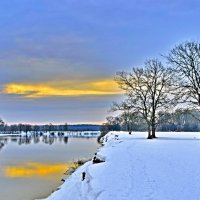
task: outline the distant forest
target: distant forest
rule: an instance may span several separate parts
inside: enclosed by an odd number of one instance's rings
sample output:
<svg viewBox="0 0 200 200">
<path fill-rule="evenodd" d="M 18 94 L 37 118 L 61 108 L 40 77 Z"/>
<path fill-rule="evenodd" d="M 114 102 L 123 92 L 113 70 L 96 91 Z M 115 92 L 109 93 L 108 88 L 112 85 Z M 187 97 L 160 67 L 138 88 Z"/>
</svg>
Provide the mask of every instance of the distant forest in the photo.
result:
<svg viewBox="0 0 200 200">
<path fill-rule="evenodd" d="M 55 125 L 51 124 L 42 125 L 18 124 L 8 125 L 0 119 L 0 132 L 27 132 L 31 131 L 35 132 L 62 131 L 100 131 L 104 132 L 113 131 L 147 131 L 148 128 L 145 121 L 139 113 L 124 113 L 116 117 L 111 116 L 107 118 L 107 122 L 101 125 L 86 124 L 68 125 L 67 123 L 62 125 Z M 176 111 L 171 113 L 167 112 L 159 114 L 159 126 L 157 127 L 157 131 L 178 131 L 176 132 L 185 131 L 200 131 L 200 114 L 198 110 L 177 109 Z"/>
<path fill-rule="evenodd" d="M 21 124 L 23 123 L 8 125 L 2 120 L 0 120 L 0 131 L 3 132 L 31 132 L 29 131 L 38 132 L 44 132 L 61 131 L 99 131 L 100 129 L 100 125 L 86 124 L 68 125 L 67 123 L 62 125 L 54 125 L 50 123 L 50 124 L 43 125 L 39 125 Z"/>
<path fill-rule="evenodd" d="M 167 112 L 159 114 L 159 126 L 157 127 L 157 131 L 178 131 L 176 132 L 185 131 L 200 131 L 200 113 L 196 110 L 177 109 L 175 112 L 171 112 L 171 113 Z M 101 130 L 102 132 L 115 131 L 147 131 L 148 128 L 145 121 L 142 117 L 140 113 L 124 113 L 116 117 L 107 117 L 107 122 L 101 126 Z"/>
</svg>

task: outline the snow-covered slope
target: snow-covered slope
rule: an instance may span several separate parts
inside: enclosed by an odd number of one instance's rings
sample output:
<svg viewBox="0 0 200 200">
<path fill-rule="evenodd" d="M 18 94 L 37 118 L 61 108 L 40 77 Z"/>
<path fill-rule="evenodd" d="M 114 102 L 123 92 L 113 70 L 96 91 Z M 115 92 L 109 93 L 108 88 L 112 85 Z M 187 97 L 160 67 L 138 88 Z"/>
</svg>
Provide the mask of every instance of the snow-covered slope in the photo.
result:
<svg viewBox="0 0 200 200">
<path fill-rule="evenodd" d="M 72 175 L 68 178 L 58 191 L 54 192 L 47 200 L 136 200 L 200 200 L 200 133 L 158 133 L 159 139 L 151 140 L 146 139 L 146 133 L 133 133 L 131 136 L 124 132 L 111 132 L 104 137 L 105 145 L 97 151 L 97 156 L 106 161 L 98 164 L 93 164 L 92 161 L 88 162 L 81 167 Z M 82 181 L 82 172 L 86 172 L 86 178 Z"/>
</svg>

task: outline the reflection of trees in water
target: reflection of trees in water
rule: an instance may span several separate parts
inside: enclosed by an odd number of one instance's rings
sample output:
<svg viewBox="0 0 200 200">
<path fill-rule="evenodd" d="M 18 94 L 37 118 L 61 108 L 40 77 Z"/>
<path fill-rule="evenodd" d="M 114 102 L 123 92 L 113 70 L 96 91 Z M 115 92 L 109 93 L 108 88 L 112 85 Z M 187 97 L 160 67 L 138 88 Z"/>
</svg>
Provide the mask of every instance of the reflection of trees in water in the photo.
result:
<svg viewBox="0 0 200 200">
<path fill-rule="evenodd" d="M 63 137 L 62 136 L 58 136 L 59 143 L 60 142 L 62 142 L 63 141 Z"/>
<path fill-rule="evenodd" d="M 15 137 L 11 137 L 11 142 L 17 142 L 19 140 Z"/>
<path fill-rule="evenodd" d="M 7 144 L 8 142 L 8 138 L 6 137 L 0 137 L 0 143 Z"/>
<path fill-rule="evenodd" d="M 30 137 L 25 136 L 23 137 L 18 137 L 17 140 L 18 138 L 18 143 L 19 145 L 24 144 L 30 144 L 32 139 L 32 137 L 28 136 Z"/>
<path fill-rule="evenodd" d="M 48 145 L 49 141 L 47 136 L 43 136 L 42 142 L 43 141 L 46 145 L 47 143 Z"/>
<path fill-rule="evenodd" d="M 68 142 L 68 137 L 64 137 L 64 139 L 63 140 L 66 145 Z"/>
<path fill-rule="evenodd" d="M 5 145 L 6 144 L 8 143 L 8 138 L 6 138 L 2 137 L 1 139 L 0 137 L 0 151 Z"/>
<path fill-rule="evenodd" d="M 50 144 L 50 145 L 54 143 L 54 137 L 43 136 L 43 137 L 42 141 L 46 144 Z"/>
<path fill-rule="evenodd" d="M 0 137 L 0 148 L 1 148 L 6 144 L 9 142 L 16 143 L 18 143 L 18 145 L 26 144 L 30 144 L 32 143 L 36 144 L 41 143 L 52 145 L 54 142 L 58 142 L 60 143 L 64 142 L 66 145 L 68 142 L 68 137 L 63 135 L 55 136 L 56 135 L 45 136 L 47 135 L 40 136 L 40 134 L 34 134 L 33 136 L 29 136 L 11 137 Z"/>
<path fill-rule="evenodd" d="M 29 137 L 25 137 L 25 142 L 26 144 L 30 144 L 31 143 L 31 139 L 33 138 Z"/>
<path fill-rule="evenodd" d="M 49 137 L 49 145 L 53 144 L 55 139 L 54 137 Z"/>
<path fill-rule="evenodd" d="M 0 143 L 0 151 L 4 146 L 5 144 L 1 142 Z"/>
<path fill-rule="evenodd" d="M 23 144 L 23 140 L 21 136 L 18 141 L 18 145 L 19 145 Z"/>
<path fill-rule="evenodd" d="M 39 143 L 40 141 L 40 137 L 38 136 L 33 136 L 33 140 L 35 144 Z"/>
<path fill-rule="evenodd" d="M 60 136 L 56 137 L 56 136 L 49 135 L 51 136 L 43 136 L 43 137 L 42 141 L 46 144 L 50 144 L 50 145 L 54 143 L 55 142 L 59 141 L 61 143 L 63 140 L 66 145 L 68 141 L 68 137 Z"/>
</svg>

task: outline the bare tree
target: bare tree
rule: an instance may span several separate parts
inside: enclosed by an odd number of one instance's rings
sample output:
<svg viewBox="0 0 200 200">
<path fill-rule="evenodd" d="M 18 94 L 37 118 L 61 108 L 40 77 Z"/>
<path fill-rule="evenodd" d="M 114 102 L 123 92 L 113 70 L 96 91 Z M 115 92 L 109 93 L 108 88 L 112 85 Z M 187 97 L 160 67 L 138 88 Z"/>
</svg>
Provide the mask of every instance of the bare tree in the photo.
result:
<svg viewBox="0 0 200 200">
<path fill-rule="evenodd" d="M 24 127 L 24 125 L 20 123 L 18 125 L 18 129 L 20 133 L 23 131 Z"/>
<path fill-rule="evenodd" d="M 24 124 L 23 127 L 24 127 L 24 131 L 26 134 L 32 130 L 32 128 L 30 124 Z"/>
<path fill-rule="evenodd" d="M 37 125 L 33 125 L 32 127 L 32 131 L 33 130 L 35 134 L 39 132 L 40 128 L 41 127 Z"/>
<path fill-rule="evenodd" d="M 125 110 L 120 116 L 119 116 L 121 120 L 121 124 L 122 130 L 125 130 L 129 132 L 129 134 L 131 134 L 133 130 L 142 130 L 146 129 L 146 122 L 145 124 L 144 119 L 141 115 L 141 113 L 128 111 Z"/>
<path fill-rule="evenodd" d="M 0 117 L 0 131 L 4 131 L 5 123 Z"/>
<path fill-rule="evenodd" d="M 131 125 L 133 117 L 133 116 L 132 112 L 131 114 L 129 110 L 125 110 L 120 117 L 121 117 L 122 121 L 121 119 L 122 123 L 124 123 L 126 126 L 126 128 L 130 135 L 132 131 Z"/>
<path fill-rule="evenodd" d="M 173 67 L 174 75 L 176 75 L 178 80 L 178 84 L 180 88 L 180 91 L 182 102 L 186 102 L 193 106 L 197 108 L 200 108 L 200 43 L 198 42 L 184 42 L 174 47 L 166 57 L 170 65 Z"/>
<path fill-rule="evenodd" d="M 121 89 L 125 91 L 125 96 L 127 97 L 125 101 L 121 103 L 114 103 L 112 109 L 113 111 L 120 110 L 124 112 L 130 112 L 130 110 L 133 112 L 137 112 L 141 113 L 147 124 L 148 130 L 148 139 L 152 138 L 151 133 L 151 126 L 150 105 L 149 99 L 148 97 L 149 93 L 148 88 L 145 83 L 146 82 L 144 78 L 144 68 L 133 68 L 132 72 L 127 72 L 121 71 L 123 72 L 118 72 L 116 78 L 115 76 L 115 80 L 118 84 Z"/>
<path fill-rule="evenodd" d="M 68 129 L 68 123 L 66 122 L 63 126 L 63 131 L 68 131 L 69 127 Z"/>
<path fill-rule="evenodd" d="M 132 112 L 137 112 L 141 114 L 146 122 L 148 129 L 148 139 L 156 138 L 155 132 L 158 125 L 158 113 L 162 110 L 167 109 L 173 105 L 173 99 L 170 93 L 173 79 L 172 74 L 170 69 L 163 66 L 161 62 L 155 59 L 153 59 L 146 62 L 144 67 L 138 68 L 133 68 L 132 72 L 119 72 L 115 78 L 116 82 L 120 85 L 118 86 L 125 91 L 126 100 L 120 104 L 114 103 L 113 110 L 125 110 L 123 111 L 129 110 Z"/>
</svg>

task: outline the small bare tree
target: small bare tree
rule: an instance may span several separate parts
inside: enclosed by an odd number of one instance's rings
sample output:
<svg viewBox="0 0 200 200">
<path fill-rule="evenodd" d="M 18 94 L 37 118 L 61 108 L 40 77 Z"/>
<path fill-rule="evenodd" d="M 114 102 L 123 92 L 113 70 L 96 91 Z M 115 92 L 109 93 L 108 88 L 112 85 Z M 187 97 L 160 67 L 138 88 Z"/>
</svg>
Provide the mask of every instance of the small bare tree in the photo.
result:
<svg viewBox="0 0 200 200">
<path fill-rule="evenodd" d="M 153 59 L 146 62 L 144 67 L 138 68 L 133 68 L 132 72 L 119 72 L 115 78 L 116 82 L 118 83 L 119 87 L 125 91 L 126 100 L 120 104 L 114 103 L 113 110 L 125 110 L 123 111 L 129 110 L 133 112 L 137 112 L 141 114 L 146 122 L 148 129 L 148 139 L 156 138 L 155 132 L 159 122 L 158 117 L 158 113 L 162 110 L 167 109 L 173 105 L 173 96 L 169 93 L 172 89 L 172 85 L 173 79 L 172 73 L 170 69 L 163 66 L 161 62 L 155 59 Z"/>
<path fill-rule="evenodd" d="M 0 117 L 0 131 L 4 131 L 5 123 Z"/>
</svg>

